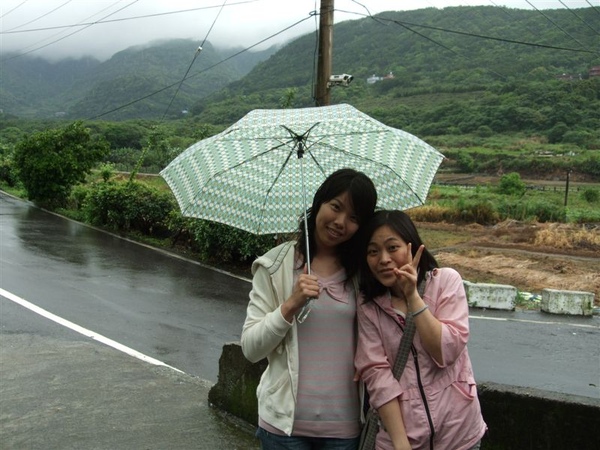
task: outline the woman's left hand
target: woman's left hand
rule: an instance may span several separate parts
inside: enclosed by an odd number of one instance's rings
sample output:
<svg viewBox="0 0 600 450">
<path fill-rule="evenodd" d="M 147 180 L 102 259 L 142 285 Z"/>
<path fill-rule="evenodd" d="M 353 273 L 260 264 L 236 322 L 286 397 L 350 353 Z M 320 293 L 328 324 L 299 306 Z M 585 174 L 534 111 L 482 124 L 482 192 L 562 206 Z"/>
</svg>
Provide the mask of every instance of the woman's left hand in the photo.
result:
<svg viewBox="0 0 600 450">
<path fill-rule="evenodd" d="M 412 244 L 408 243 L 406 247 L 406 264 L 399 268 L 394 269 L 400 288 L 407 299 L 415 293 L 417 287 L 418 269 L 421 256 L 424 250 L 424 245 L 421 245 L 413 258 L 412 253 Z"/>
</svg>

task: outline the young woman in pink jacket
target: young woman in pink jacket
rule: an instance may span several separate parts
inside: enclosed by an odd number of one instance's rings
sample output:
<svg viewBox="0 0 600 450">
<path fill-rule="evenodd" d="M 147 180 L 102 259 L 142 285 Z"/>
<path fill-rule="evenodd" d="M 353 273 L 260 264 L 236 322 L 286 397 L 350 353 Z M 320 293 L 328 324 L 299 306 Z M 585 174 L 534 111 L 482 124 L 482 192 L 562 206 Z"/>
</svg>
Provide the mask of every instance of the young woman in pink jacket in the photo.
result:
<svg viewBox="0 0 600 450">
<path fill-rule="evenodd" d="M 468 307 L 462 279 L 454 269 L 438 267 L 436 260 L 424 247 L 414 224 L 406 214 L 400 211 L 377 211 L 366 227 L 365 236 L 366 263 L 363 268 L 361 285 L 365 298 L 358 308 L 358 322 L 359 334 L 355 365 L 368 390 L 371 406 L 377 410 L 382 423 L 377 439 L 377 449 L 388 450 L 464 450 L 479 449 L 481 439 L 487 428 L 481 413 L 472 367 L 467 348 L 469 334 Z M 395 379 L 392 370 L 404 328 L 406 316 L 413 315 L 417 329 L 408 361 L 399 381 Z M 417 286 L 424 279 L 426 284 L 423 297 L 419 295 Z"/>
</svg>

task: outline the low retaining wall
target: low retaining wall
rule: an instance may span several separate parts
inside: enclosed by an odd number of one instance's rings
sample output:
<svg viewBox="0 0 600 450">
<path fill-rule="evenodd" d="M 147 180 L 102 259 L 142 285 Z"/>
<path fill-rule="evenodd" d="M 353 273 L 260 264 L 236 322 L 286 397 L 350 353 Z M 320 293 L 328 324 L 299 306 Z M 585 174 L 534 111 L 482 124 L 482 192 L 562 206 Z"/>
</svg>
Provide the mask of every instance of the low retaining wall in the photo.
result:
<svg viewBox="0 0 600 450">
<path fill-rule="evenodd" d="M 593 312 L 594 294 L 590 292 L 574 291 L 566 291 L 551 289 L 542 289 L 541 310 L 548 313 L 559 314 L 578 315 L 591 316 Z"/>
<path fill-rule="evenodd" d="M 481 283 L 472 283 L 465 280 L 464 285 L 468 304 L 472 307 L 514 311 L 519 295 L 517 288 L 508 285 Z M 592 316 L 594 311 L 594 295 L 592 292 L 578 291 L 567 291 L 551 289 L 543 289 L 540 307 L 541 311 L 555 314 Z"/>
<path fill-rule="evenodd" d="M 517 299 L 518 291 L 515 287 L 508 285 L 481 283 L 473 283 L 465 281 L 463 282 L 468 301 L 469 306 L 473 307 L 509 310 L 511 311 L 515 309 Z"/>
<path fill-rule="evenodd" d="M 600 423 L 600 399 L 581 397 L 526 388 L 514 387 L 492 383 L 483 383 L 477 386 L 484 418 L 490 429 L 482 444 L 482 450 L 563 450 L 567 449 L 590 450 L 598 450 Z M 266 360 L 253 364 L 246 360 L 242 353 L 239 343 L 229 343 L 224 346 L 219 363 L 219 379 L 209 392 L 209 401 L 215 406 L 240 418 L 253 425 L 257 424 L 257 402 L 255 393 L 260 377 L 266 366 Z"/>
</svg>

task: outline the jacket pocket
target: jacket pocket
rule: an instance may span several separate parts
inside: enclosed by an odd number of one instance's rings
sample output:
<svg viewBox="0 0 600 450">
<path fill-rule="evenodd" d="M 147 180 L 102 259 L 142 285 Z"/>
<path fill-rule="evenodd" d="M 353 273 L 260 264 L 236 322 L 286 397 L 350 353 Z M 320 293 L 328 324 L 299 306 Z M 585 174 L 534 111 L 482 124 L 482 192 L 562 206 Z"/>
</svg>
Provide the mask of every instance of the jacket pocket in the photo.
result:
<svg viewBox="0 0 600 450">
<path fill-rule="evenodd" d="M 289 415 L 291 394 L 290 378 L 288 372 L 283 372 L 275 382 L 261 389 L 261 393 L 259 397 L 262 401 L 265 408 L 269 410 L 275 417 L 280 417 Z"/>
<path fill-rule="evenodd" d="M 450 386 L 457 391 L 460 395 L 469 400 L 473 400 L 476 396 L 476 385 L 467 381 L 456 381 Z"/>
</svg>

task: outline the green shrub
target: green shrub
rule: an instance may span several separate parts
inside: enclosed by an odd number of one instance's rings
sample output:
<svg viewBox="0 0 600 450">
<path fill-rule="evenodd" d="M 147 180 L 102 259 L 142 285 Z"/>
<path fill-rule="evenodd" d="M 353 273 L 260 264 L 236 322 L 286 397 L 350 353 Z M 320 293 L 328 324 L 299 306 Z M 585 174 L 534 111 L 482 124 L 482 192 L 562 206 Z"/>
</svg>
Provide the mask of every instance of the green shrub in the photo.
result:
<svg viewBox="0 0 600 450">
<path fill-rule="evenodd" d="M 589 188 L 583 190 L 580 195 L 583 200 L 589 203 L 597 203 L 600 199 L 600 192 L 597 190 Z"/>
<path fill-rule="evenodd" d="M 4 183 L 10 187 L 15 187 L 18 182 L 18 178 L 15 167 L 13 162 L 12 157 L 4 152 L 0 151 L 0 183 Z"/>
<path fill-rule="evenodd" d="M 191 222 L 191 233 L 202 258 L 213 262 L 215 261 L 233 263 L 244 263 L 249 262 L 265 252 L 276 244 L 276 238 L 272 235 L 268 235 L 258 236 L 223 224 L 197 219 Z"/>
<path fill-rule="evenodd" d="M 104 182 L 107 182 L 114 176 L 115 172 L 115 165 L 111 163 L 106 163 L 102 164 L 99 170 L 101 175 Z"/>
<path fill-rule="evenodd" d="M 526 189 L 526 185 L 521 179 L 520 174 L 516 172 L 512 172 L 501 177 L 498 187 L 498 192 L 501 194 L 515 196 L 521 196 L 525 193 Z"/>
<path fill-rule="evenodd" d="M 577 223 L 581 224 L 600 223 L 600 209 L 583 208 L 579 208 L 573 209 L 574 208 L 569 208 L 567 216 L 569 222 Z"/>
<path fill-rule="evenodd" d="M 84 209 L 86 221 L 92 224 L 122 231 L 138 231 L 147 235 L 159 235 L 167 232 L 167 221 L 170 213 L 174 207 L 172 195 L 138 182 L 105 182 L 93 185 L 86 199 Z"/>
<path fill-rule="evenodd" d="M 466 200 L 461 198 L 457 203 L 456 208 L 456 212 L 458 221 L 468 223 L 472 223 L 474 222 L 483 225 L 487 225 L 497 223 L 499 219 L 499 215 L 491 201 L 478 199 Z"/>
<path fill-rule="evenodd" d="M 541 200 L 518 201 L 505 199 L 498 202 L 497 209 L 502 220 L 511 219 L 522 221 L 557 222 L 566 222 L 566 209 L 561 205 Z"/>
<path fill-rule="evenodd" d="M 458 166 L 462 172 L 467 173 L 473 173 L 475 166 L 475 162 L 472 156 L 468 152 L 464 151 L 459 151 L 458 156 Z"/>
</svg>

